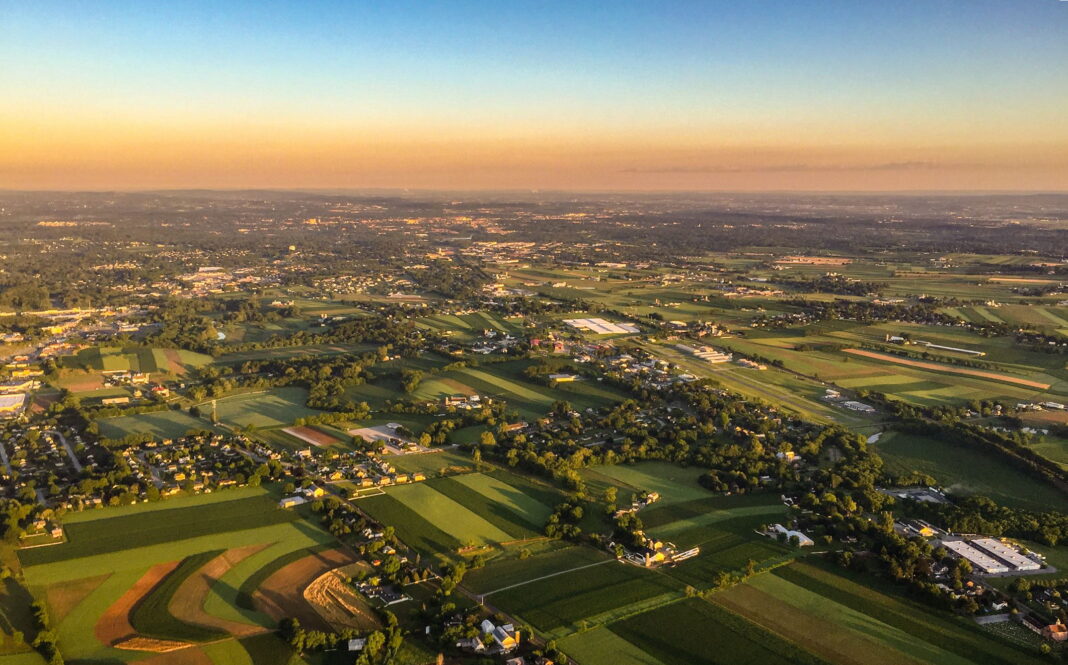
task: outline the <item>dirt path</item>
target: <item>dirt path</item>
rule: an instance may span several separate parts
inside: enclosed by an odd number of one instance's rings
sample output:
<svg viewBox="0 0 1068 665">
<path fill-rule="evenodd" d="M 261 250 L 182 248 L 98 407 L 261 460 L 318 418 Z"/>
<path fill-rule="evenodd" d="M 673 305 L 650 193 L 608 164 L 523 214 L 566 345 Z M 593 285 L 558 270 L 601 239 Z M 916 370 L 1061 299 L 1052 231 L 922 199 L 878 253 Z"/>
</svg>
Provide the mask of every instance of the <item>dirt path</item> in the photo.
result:
<svg viewBox="0 0 1068 665">
<path fill-rule="evenodd" d="M 216 581 L 241 561 L 267 547 L 272 543 L 266 543 L 228 550 L 214 558 L 191 575 L 178 587 L 167 609 L 175 618 L 189 623 L 223 631 L 238 637 L 243 637 L 264 632 L 266 629 L 257 625 L 224 619 L 207 613 L 204 608 L 207 597 Z"/>
<path fill-rule="evenodd" d="M 914 360 L 891 355 L 857 349 L 844 349 L 844 352 L 872 359 L 918 368 L 971 376 L 1001 381 L 1042 390 L 1048 390 L 1051 385 L 1012 376 L 986 371 L 955 367 L 942 364 Z"/>
<path fill-rule="evenodd" d="M 165 577 L 178 566 L 178 561 L 154 565 L 131 587 L 100 616 L 95 627 L 95 633 L 98 640 L 103 644 L 111 646 L 138 635 L 129 621 L 129 613 L 134 606 Z"/>
</svg>

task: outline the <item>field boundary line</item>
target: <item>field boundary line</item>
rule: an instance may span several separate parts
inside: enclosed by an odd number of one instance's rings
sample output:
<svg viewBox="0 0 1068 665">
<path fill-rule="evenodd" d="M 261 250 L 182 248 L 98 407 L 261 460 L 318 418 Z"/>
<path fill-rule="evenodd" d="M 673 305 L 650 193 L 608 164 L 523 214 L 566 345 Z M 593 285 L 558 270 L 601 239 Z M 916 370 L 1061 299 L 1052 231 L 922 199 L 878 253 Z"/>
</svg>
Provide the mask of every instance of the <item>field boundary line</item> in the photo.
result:
<svg viewBox="0 0 1068 665">
<path fill-rule="evenodd" d="M 967 369 L 944 364 L 917 360 L 893 355 L 851 348 L 842 350 L 850 354 L 900 365 L 935 371 L 964 375 L 999 381 L 1042 390 L 1048 390 L 1052 385 L 989 371 Z"/>
<path fill-rule="evenodd" d="M 605 559 L 605 560 L 558 572 L 552 573 L 504 587 L 487 592 L 482 594 L 478 594 L 480 598 L 484 598 L 490 595 L 535 582 L 561 575 L 605 564 L 615 562 L 615 559 Z"/>
</svg>

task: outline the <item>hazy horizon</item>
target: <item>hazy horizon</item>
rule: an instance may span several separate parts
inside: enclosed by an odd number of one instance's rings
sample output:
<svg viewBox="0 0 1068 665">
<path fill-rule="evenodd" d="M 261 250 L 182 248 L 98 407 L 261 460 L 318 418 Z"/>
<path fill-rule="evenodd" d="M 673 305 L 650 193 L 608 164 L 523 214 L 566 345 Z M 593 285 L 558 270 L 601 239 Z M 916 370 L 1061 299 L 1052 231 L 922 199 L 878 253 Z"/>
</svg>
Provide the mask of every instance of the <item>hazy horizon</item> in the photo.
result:
<svg viewBox="0 0 1068 665">
<path fill-rule="evenodd" d="M 1068 73 L 1068 3 L 1055 0 L 938 0 L 909 3 L 768 2 L 546 3 L 534 7 L 475 1 L 423 4 L 178 2 L 154 7 L 136 3 L 0 3 L 0 86 L 0 188 L 59 190 L 232 189 L 355 189 L 788 192 L 1001 191 L 1068 191 Z"/>
</svg>

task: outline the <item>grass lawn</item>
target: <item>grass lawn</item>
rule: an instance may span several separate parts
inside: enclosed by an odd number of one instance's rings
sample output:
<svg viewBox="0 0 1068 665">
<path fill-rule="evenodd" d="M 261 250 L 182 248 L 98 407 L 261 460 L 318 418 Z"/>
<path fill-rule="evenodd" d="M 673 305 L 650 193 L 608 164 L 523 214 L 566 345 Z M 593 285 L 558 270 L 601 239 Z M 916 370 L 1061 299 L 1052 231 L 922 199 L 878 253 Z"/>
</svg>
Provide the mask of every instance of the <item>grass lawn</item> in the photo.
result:
<svg viewBox="0 0 1068 665">
<path fill-rule="evenodd" d="M 934 477 L 951 492 L 985 495 L 1005 505 L 1036 510 L 1047 510 L 1052 507 L 1061 510 L 1068 510 L 1068 498 L 1056 489 L 1007 464 L 990 453 L 954 445 L 936 439 L 895 432 L 886 432 L 875 446 L 891 472 L 921 471 Z"/>
</svg>

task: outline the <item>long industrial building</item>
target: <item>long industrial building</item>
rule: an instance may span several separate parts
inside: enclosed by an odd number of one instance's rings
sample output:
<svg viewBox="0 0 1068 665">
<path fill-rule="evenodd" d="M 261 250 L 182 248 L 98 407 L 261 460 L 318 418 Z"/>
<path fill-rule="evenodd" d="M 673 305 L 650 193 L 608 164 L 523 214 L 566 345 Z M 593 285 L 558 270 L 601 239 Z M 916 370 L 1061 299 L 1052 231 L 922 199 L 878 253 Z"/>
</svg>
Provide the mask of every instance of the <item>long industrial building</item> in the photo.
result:
<svg viewBox="0 0 1068 665">
<path fill-rule="evenodd" d="M 980 550 L 984 551 L 1009 564 L 1017 570 L 1026 571 L 1033 570 L 1037 570 L 1042 567 L 1039 563 L 1028 557 L 1023 555 L 1013 548 L 999 541 L 992 538 L 981 538 L 970 541 L 970 544 Z"/>
<path fill-rule="evenodd" d="M 973 547 L 968 543 L 964 541 L 943 541 L 943 546 L 971 563 L 973 567 L 977 568 L 982 572 L 988 574 L 998 574 L 1007 572 L 1011 569 L 1007 565 Z"/>
</svg>

